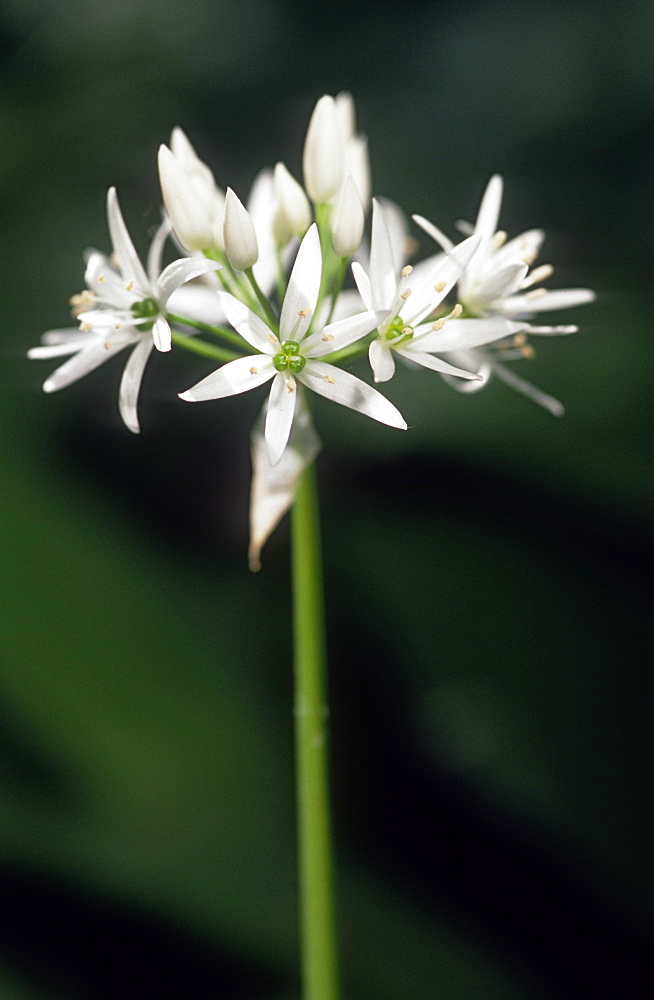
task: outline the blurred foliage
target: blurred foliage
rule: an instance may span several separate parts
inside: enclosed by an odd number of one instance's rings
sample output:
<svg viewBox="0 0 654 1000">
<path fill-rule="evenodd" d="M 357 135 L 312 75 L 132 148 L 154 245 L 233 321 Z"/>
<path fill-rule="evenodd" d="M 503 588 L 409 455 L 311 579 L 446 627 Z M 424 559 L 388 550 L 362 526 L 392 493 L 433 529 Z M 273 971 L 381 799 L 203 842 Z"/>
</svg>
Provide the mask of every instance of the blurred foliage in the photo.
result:
<svg viewBox="0 0 654 1000">
<path fill-rule="evenodd" d="M 0 996 L 6 998 L 222 997 L 285 1000 L 297 995 L 288 574 L 285 527 L 271 540 L 258 578 L 246 571 L 248 432 L 260 399 L 186 408 L 174 394 L 204 373 L 200 361 L 152 359 L 143 386 L 143 435 L 133 439 L 119 424 L 115 406 L 120 360 L 53 398 L 39 393 L 46 366 L 23 358 L 43 330 L 67 323 L 67 297 L 81 286 L 83 247 L 108 247 L 102 200 L 115 182 L 137 245 L 159 216 L 154 152 L 179 122 L 223 181 L 245 191 L 259 167 L 283 157 L 299 175 L 302 133 L 319 94 L 351 88 L 371 144 L 375 189 L 451 230 L 455 218 L 470 218 L 490 172 L 506 175 L 505 229 L 542 225 L 548 232 L 543 259 L 559 265 L 551 285 L 597 287 L 599 303 L 576 311 L 581 334 L 545 344 L 523 374 L 567 403 L 559 422 L 496 382 L 470 398 L 449 391 L 438 378 L 405 371 L 390 393 L 412 426 L 403 436 L 318 400 L 332 681 L 334 777 L 344 971 L 349 995 L 363 1000 L 588 997 L 607 989 L 626 996 L 652 976 L 647 939 L 651 915 L 651 612 L 652 490 L 649 290 L 654 254 L 650 216 L 654 71 L 651 55 L 652 3 L 479 0 L 424 6 L 186 0 L 5 1 L 0 14 L 0 184 L 5 255 L 2 419 L 3 628 L 0 700 L 0 877 L 2 892 Z"/>
</svg>

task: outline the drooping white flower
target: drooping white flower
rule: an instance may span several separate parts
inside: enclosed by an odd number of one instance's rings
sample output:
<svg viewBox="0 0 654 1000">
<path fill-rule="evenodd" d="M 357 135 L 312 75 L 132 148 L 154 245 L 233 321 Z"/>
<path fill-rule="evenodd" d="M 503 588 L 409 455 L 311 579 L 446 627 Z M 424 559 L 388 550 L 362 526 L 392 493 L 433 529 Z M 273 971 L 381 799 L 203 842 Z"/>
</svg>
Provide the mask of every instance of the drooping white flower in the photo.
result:
<svg viewBox="0 0 654 1000">
<path fill-rule="evenodd" d="M 119 393 L 119 410 L 124 423 L 133 433 L 138 433 L 137 399 L 145 365 L 153 348 L 163 351 L 171 350 L 171 330 L 164 313 L 168 299 L 180 285 L 220 266 L 204 258 L 185 258 L 174 261 L 160 273 L 163 247 L 170 230 L 167 221 L 159 228 L 150 246 L 147 275 L 135 250 L 121 214 L 115 189 L 110 187 L 107 198 L 107 215 L 113 250 L 112 259 L 97 251 L 88 252 L 85 276 L 87 289 L 74 299 L 75 311 L 80 323 L 80 328 L 48 331 L 42 338 L 42 345 L 28 351 L 29 358 L 40 359 L 73 355 L 47 378 L 42 388 L 47 392 L 57 391 L 80 379 L 127 346 L 134 345 L 122 376 Z"/>
<path fill-rule="evenodd" d="M 380 320 L 380 312 L 369 311 L 346 318 L 309 333 L 319 293 L 322 264 L 319 235 L 315 223 L 307 232 L 299 249 L 282 306 L 278 334 L 241 302 L 227 293 L 220 293 L 221 303 L 230 322 L 259 353 L 229 362 L 180 395 L 184 400 L 195 401 L 221 398 L 246 391 L 273 380 L 264 431 L 271 464 L 279 462 L 288 441 L 295 411 L 298 383 L 334 401 L 363 413 L 387 425 L 406 429 L 406 424 L 400 413 L 385 397 L 356 377 L 320 359 L 353 343 L 368 333 Z"/>
<path fill-rule="evenodd" d="M 436 371 L 466 379 L 478 379 L 478 374 L 456 367 L 433 355 L 433 335 L 442 329 L 446 321 L 458 316 L 461 310 L 458 306 L 447 316 L 434 321 L 424 322 L 438 307 L 459 278 L 478 246 L 479 236 L 472 236 L 443 256 L 413 268 L 406 266 L 400 271 L 397 262 L 398 256 L 382 206 L 373 198 L 373 212 L 370 263 L 368 274 L 357 261 L 352 266 L 354 278 L 366 308 L 383 312 L 383 318 L 377 327 L 380 336 L 370 344 L 369 357 L 376 382 L 389 380 L 395 372 L 394 352 L 408 360 Z M 476 328 L 484 343 L 513 332 L 522 327 L 506 322 L 485 322 Z"/>
</svg>

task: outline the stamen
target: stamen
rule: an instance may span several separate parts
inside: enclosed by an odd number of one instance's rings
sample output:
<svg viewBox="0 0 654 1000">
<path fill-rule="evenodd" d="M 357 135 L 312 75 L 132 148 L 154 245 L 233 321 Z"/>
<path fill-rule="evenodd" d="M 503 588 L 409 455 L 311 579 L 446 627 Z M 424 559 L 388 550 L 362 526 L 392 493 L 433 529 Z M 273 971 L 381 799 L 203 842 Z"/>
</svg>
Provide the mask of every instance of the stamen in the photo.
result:
<svg viewBox="0 0 654 1000">
<path fill-rule="evenodd" d="M 106 276 L 102 273 L 98 275 L 97 279 L 98 283 L 104 283 L 106 280 Z"/>
<path fill-rule="evenodd" d="M 335 378 L 334 378 L 330 375 L 325 375 L 324 378 L 325 381 L 330 384 L 335 384 Z"/>
<path fill-rule="evenodd" d="M 110 349 L 112 345 L 111 344 L 109 341 L 106 341 L 103 346 L 104 346 L 105 349 L 108 350 Z"/>
<path fill-rule="evenodd" d="M 402 278 L 407 278 L 413 270 L 413 268 L 411 265 L 407 265 L 402 269 L 401 274 Z"/>
<path fill-rule="evenodd" d="M 277 345 L 278 341 L 278 339 L 271 331 L 267 336 L 268 339 L 272 344 Z"/>
<path fill-rule="evenodd" d="M 125 286 L 125 290 L 129 292 L 131 292 L 134 286 L 134 279 L 130 279 L 126 284 Z"/>
<path fill-rule="evenodd" d="M 530 360 L 534 358 L 536 353 L 532 345 L 528 344 L 521 348 L 521 352 L 522 356 L 526 359 L 530 359 Z"/>
<path fill-rule="evenodd" d="M 439 293 L 444 291 L 447 287 L 447 283 L 444 281 L 440 281 L 434 285 L 434 290 Z"/>
<path fill-rule="evenodd" d="M 516 347 L 523 347 L 527 343 L 527 339 L 526 335 L 522 332 L 516 334 L 513 338 L 513 345 Z"/>
<path fill-rule="evenodd" d="M 541 298 L 547 294 L 547 290 L 543 288 L 539 288 L 528 292 L 525 294 L 524 298 L 528 300 L 535 300 Z"/>
<path fill-rule="evenodd" d="M 328 342 L 333 340 L 335 335 L 327 333 L 323 333 L 321 340 L 324 342 Z"/>
<path fill-rule="evenodd" d="M 403 336 L 408 336 L 413 334 L 413 329 L 409 326 L 403 327 L 402 332 Z"/>
<path fill-rule="evenodd" d="M 118 321 L 114 324 L 114 328 L 117 330 L 120 329 L 122 325 L 120 321 Z"/>
<path fill-rule="evenodd" d="M 494 235 L 491 242 L 491 245 L 494 250 L 499 250 L 503 245 L 507 239 L 507 235 L 506 231 L 498 230 Z"/>
<path fill-rule="evenodd" d="M 293 381 L 287 381 L 286 385 L 287 391 L 292 394 L 295 390 L 295 382 Z"/>
<path fill-rule="evenodd" d="M 463 308 L 461 304 L 457 303 L 449 314 L 444 317 L 444 320 L 453 319 L 458 318 L 461 314 L 463 312 Z"/>
<path fill-rule="evenodd" d="M 92 325 L 88 323 L 85 322 L 80 324 L 80 331 L 84 332 L 88 332 L 92 330 Z"/>
<path fill-rule="evenodd" d="M 548 264 L 543 264 L 528 274 L 522 283 L 521 287 L 526 288 L 534 284 L 545 280 L 551 276 L 554 269 L 552 265 Z"/>
<path fill-rule="evenodd" d="M 249 372 L 251 375 L 255 375 L 258 373 L 258 369 L 256 367 L 252 366 L 251 368 L 250 366 Z"/>
<path fill-rule="evenodd" d="M 298 311 L 298 315 L 300 318 L 304 318 L 309 315 L 310 315 L 311 310 L 308 308 L 302 308 L 304 309 Z"/>
<path fill-rule="evenodd" d="M 412 289 L 406 289 L 400 296 L 405 302 L 412 293 Z"/>
<path fill-rule="evenodd" d="M 441 318 L 431 323 L 433 331 L 439 331 L 443 327 L 445 322 L 445 318 Z"/>
</svg>

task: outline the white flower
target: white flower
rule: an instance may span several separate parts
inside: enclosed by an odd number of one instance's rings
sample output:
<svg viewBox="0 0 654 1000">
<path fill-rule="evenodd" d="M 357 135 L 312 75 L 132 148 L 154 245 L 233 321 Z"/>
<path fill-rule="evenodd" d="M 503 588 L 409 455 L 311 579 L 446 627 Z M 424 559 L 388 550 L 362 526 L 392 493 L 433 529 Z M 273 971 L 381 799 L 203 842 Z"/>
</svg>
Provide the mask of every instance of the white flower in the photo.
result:
<svg viewBox="0 0 654 1000">
<path fill-rule="evenodd" d="M 226 253 L 230 263 L 235 270 L 246 271 L 256 263 L 259 257 L 259 251 L 255 227 L 254 223 L 249 213 L 233 190 L 228 188 L 226 194 L 224 225 L 224 244 Z"/>
<path fill-rule="evenodd" d="M 238 394 L 273 380 L 265 425 L 265 438 L 271 463 L 279 462 L 289 438 L 295 409 L 298 383 L 336 402 L 362 412 L 387 425 L 406 429 L 406 423 L 397 409 L 382 395 L 359 379 L 344 371 L 318 359 L 347 346 L 364 336 L 379 322 L 380 313 L 369 311 L 341 320 L 308 334 L 318 297 L 322 267 L 320 241 L 315 223 L 308 230 L 299 249 L 282 307 L 278 335 L 245 305 L 227 293 L 220 293 L 221 302 L 230 322 L 259 353 L 227 363 L 180 396 L 187 401 L 207 400 Z"/>
<path fill-rule="evenodd" d="M 327 203 L 338 194 L 344 174 L 346 140 L 343 129 L 342 117 L 339 113 L 335 99 L 328 94 L 319 99 L 314 109 L 307 131 L 303 153 L 303 172 L 306 189 L 313 203 Z"/>
<path fill-rule="evenodd" d="M 290 237 L 294 235 L 300 238 L 304 236 L 312 221 L 311 208 L 303 188 L 291 174 L 282 162 L 277 162 L 274 171 L 274 187 L 277 204 L 276 215 L 276 223 L 279 233 L 278 244 L 285 245 Z"/>
<path fill-rule="evenodd" d="M 144 270 L 132 243 L 121 214 L 115 188 L 110 188 L 107 197 L 107 214 L 116 265 L 105 255 L 95 250 L 88 254 L 85 278 L 87 289 L 73 300 L 81 326 L 77 329 L 53 330 L 43 335 L 42 345 L 27 352 L 30 358 L 72 357 L 52 373 L 42 386 L 45 392 L 57 391 L 80 379 L 127 346 L 134 345 L 122 376 L 119 394 L 119 410 L 124 423 L 133 433 L 138 433 L 137 399 L 145 365 L 153 348 L 163 351 L 171 350 L 171 330 L 164 314 L 168 298 L 182 283 L 221 266 L 202 258 L 187 258 L 176 260 L 159 273 L 163 246 L 169 231 L 168 222 L 162 225 L 153 239 L 148 256 L 148 275 Z"/>
<path fill-rule="evenodd" d="M 358 251 L 362 241 L 365 223 L 365 218 L 363 206 L 353 178 L 349 173 L 342 186 L 333 214 L 331 226 L 332 243 L 337 256 L 344 258 L 349 258 Z"/>
<path fill-rule="evenodd" d="M 409 266 L 399 269 L 396 257 L 397 253 L 383 207 L 373 198 L 373 210 L 370 264 L 368 274 L 357 261 L 352 266 L 354 278 L 366 308 L 381 311 L 384 317 L 378 325 L 379 337 L 370 344 L 369 357 L 376 382 L 389 380 L 395 374 L 394 352 L 415 363 L 439 372 L 467 379 L 477 379 L 477 374 L 461 369 L 433 356 L 431 352 L 444 349 L 434 346 L 434 335 L 442 329 L 446 321 L 459 315 L 461 310 L 458 306 L 447 316 L 434 321 L 423 322 L 440 304 L 458 279 L 477 248 L 479 241 L 477 236 L 470 237 L 446 255 L 425 262 L 414 269 Z M 483 344 L 513 331 L 513 324 L 483 322 L 477 330 Z"/>
<path fill-rule="evenodd" d="M 591 289 L 577 288 L 551 291 L 533 286 L 549 277 L 553 271 L 552 265 L 545 264 L 529 270 L 537 256 L 545 236 L 543 230 L 532 229 L 507 242 L 505 231 L 497 230 L 503 190 L 502 176 L 494 175 L 489 181 L 481 202 L 475 225 L 459 224 L 462 229 L 473 232 L 479 238 L 479 246 L 458 283 L 457 295 L 468 315 L 514 322 L 514 336 L 507 338 L 508 330 L 490 347 L 490 340 L 476 338 L 474 332 L 446 346 L 429 349 L 447 350 L 449 359 L 478 373 L 482 381 L 463 383 L 445 378 L 458 391 L 471 392 L 483 387 L 493 374 L 555 415 L 565 412 L 561 403 L 514 374 L 503 362 L 532 357 L 535 351 L 526 341 L 527 335 L 562 335 L 578 332 L 575 325 L 542 326 L 528 323 L 536 314 L 594 302 L 595 294 Z M 437 227 L 423 217 L 414 215 L 414 220 L 447 252 L 454 245 Z M 470 319 L 457 322 L 473 324 L 489 320 Z"/>
<path fill-rule="evenodd" d="M 536 284 L 546 279 L 554 272 L 550 264 L 541 265 L 530 272 L 529 268 L 536 258 L 545 237 L 544 231 L 539 229 L 528 230 L 507 243 L 505 231 L 497 230 L 504 183 L 500 175 L 494 175 L 489 182 L 482 199 L 473 232 L 479 239 L 479 246 L 458 283 L 457 296 L 466 312 L 474 316 L 501 315 L 513 318 L 527 319 L 540 312 L 558 310 L 594 301 L 596 295 L 589 289 L 571 289 L 551 291 L 532 288 Z M 413 215 L 414 220 L 448 253 L 454 245 L 437 227 L 421 216 Z M 530 332 L 547 333 L 576 333 L 576 327 L 559 327 L 535 328 Z"/>
</svg>

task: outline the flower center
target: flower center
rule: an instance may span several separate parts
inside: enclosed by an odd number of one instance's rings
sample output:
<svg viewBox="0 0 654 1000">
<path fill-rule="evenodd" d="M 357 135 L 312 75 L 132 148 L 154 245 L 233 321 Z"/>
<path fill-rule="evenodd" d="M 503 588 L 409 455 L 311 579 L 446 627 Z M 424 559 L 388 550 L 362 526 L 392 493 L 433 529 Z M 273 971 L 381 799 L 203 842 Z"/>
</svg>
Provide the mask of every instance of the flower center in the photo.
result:
<svg viewBox="0 0 654 1000">
<path fill-rule="evenodd" d="M 136 318 L 146 320 L 147 322 L 139 324 L 142 329 L 151 329 L 154 324 L 154 320 L 159 314 L 159 307 L 156 301 L 152 298 L 146 298 L 142 300 L 134 302 L 131 307 L 131 311 Z"/>
<path fill-rule="evenodd" d="M 402 338 L 391 346 L 396 347 L 404 343 L 413 337 L 413 331 L 399 315 L 396 315 L 391 322 L 384 335 L 384 339 L 389 340 L 394 340 L 399 337 Z"/>
<path fill-rule="evenodd" d="M 281 345 L 281 352 L 274 355 L 272 359 L 273 367 L 279 372 L 283 372 L 289 370 L 298 375 L 304 368 L 306 364 L 306 359 L 299 354 L 300 346 L 298 342 L 294 341 L 284 341 Z"/>
</svg>

